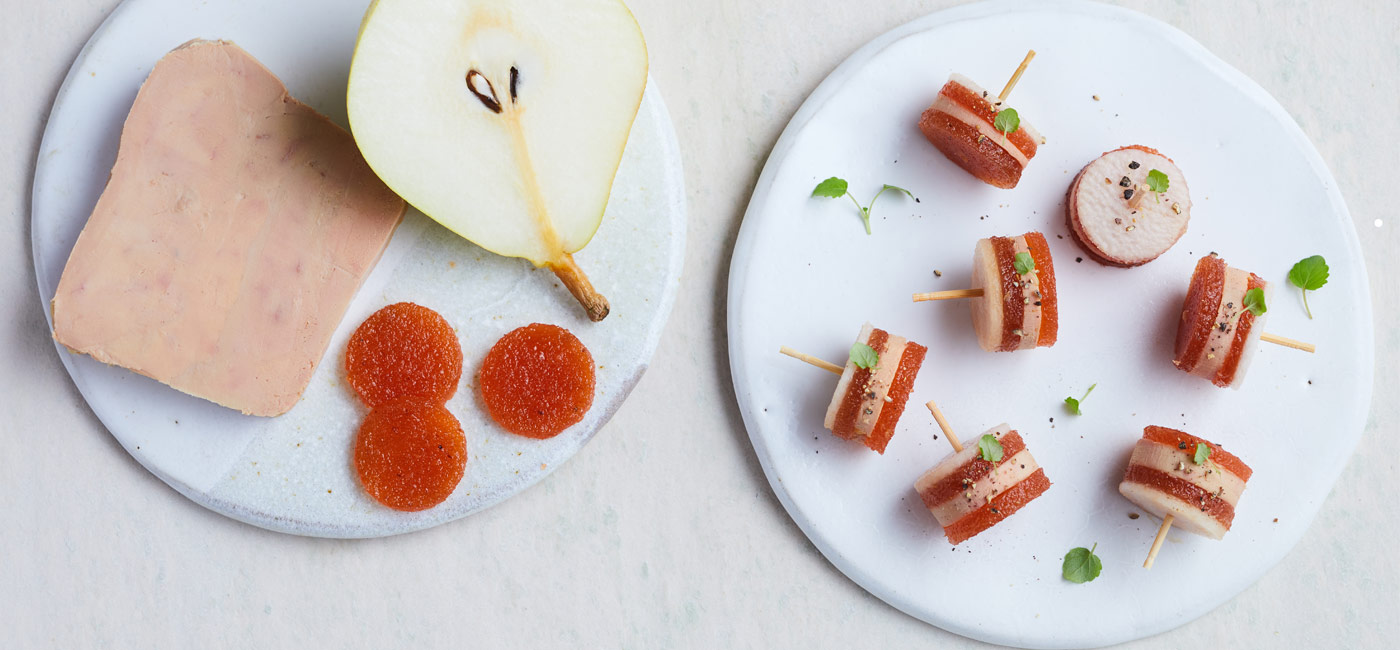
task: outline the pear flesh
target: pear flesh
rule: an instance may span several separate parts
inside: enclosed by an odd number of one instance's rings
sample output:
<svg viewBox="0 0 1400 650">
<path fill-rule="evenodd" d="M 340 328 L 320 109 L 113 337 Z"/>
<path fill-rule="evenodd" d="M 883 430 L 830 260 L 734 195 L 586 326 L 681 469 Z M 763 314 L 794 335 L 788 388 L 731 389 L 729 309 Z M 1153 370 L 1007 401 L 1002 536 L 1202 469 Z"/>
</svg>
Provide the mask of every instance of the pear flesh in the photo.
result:
<svg viewBox="0 0 1400 650">
<path fill-rule="evenodd" d="M 379 0 L 370 5 L 361 26 L 349 79 L 348 112 L 353 134 L 366 160 L 386 184 L 422 212 L 475 244 L 502 255 L 524 258 L 553 270 L 596 321 L 607 315 L 608 301 L 596 292 L 570 255 L 589 243 L 602 220 L 614 178 L 647 81 L 647 54 L 644 39 L 629 9 L 617 0 Z"/>
</svg>

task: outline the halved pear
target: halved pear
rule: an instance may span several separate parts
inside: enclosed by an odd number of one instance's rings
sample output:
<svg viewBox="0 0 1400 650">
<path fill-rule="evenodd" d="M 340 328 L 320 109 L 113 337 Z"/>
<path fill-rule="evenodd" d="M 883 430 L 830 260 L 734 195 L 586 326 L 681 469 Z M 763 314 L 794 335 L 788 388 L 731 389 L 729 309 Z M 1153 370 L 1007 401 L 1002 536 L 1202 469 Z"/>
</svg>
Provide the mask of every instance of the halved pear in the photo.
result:
<svg viewBox="0 0 1400 650">
<path fill-rule="evenodd" d="M 588 243 L 600 225 L 620 160 L 645 87 L 648 66 L 645 42 L 633 15 L 620 0 L 375 0 L 363 19 L 349 77 L 348 112 L 353 134 L 366 160 L 385 183 L 422 212 L 485 249 L 551 267 L 596 322 L 607 315 L 609 306 L 570 256 Z"/>
</svg>

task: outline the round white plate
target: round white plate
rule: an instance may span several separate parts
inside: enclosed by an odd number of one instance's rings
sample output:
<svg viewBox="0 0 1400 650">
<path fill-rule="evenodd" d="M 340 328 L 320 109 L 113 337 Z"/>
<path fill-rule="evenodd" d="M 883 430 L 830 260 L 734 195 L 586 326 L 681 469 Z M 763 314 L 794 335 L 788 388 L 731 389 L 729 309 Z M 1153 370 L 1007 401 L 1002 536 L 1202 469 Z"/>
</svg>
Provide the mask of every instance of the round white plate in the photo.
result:
<svg viewBox="0 0 1400 650">
<path fill-rule="evenodd" d="M 964 636 L 1027 648 L 1098 646 L 1155 634 L 1194 619 L 1244 589 L 1287 553 L 1308 526 L 1359 440 L 1371 398 L 1373 333 L 1367 281 L 1357 237 L 1333 179 L 1299 128 L 1266 92 L 1181 32 L 1141 14 L 1088 2 L 992 2 L 940 12 L 895 29 L 859 50 L 821 84 L 791 120 L 762 173 L 742 226 L 731 269 L 728 325 L 734 384 L 746 425 L 770 484 L 792 517 L 829 561 L 868 591 L 915 617 Z M 1188 234 L 1162 258 L 1138 269 L 1110 269 L 1085 260 L 1064 227 L 1064 196 L 1074 173 L 1104 151 L 1135 142 L 1159 147 L 1185 170 L 1196 203 Z M 1140 568 L 1157 526 L 1115 491 L 1131 447 L 1148 424 L 1178 427 L 1218 442 L 1255 468 L 1230 534 L 1221 542 L 1172 531 L 1151 572 Z M 965 441 L 1004 421 L 1019 429 L 1054 485 L 1046 494 L 1001 524 L 954 549 L 911 489 L 916 478 L 950 451 L 922 402 L 935 398 Z M 1223 390 L 1176 370 L 1170 362 L 1179 308 L 1196 259 L 1212 251 L 1276 284 L 1268 330 L 1319 344 L 1315 356 L 1271 345 L 1260 351 L 1242 390 Z M 1062 305 L 1059 343 L 1051 349 L 993 354 L 978 349 L 966 303 L 911 303 L 912 292 L 966 288 L 976 239 L 1033 230 L 1046 233 L 1056 262 Z M 945 159 L 922 137 L 915 123 L 951 72 L 961 72 L 996 92 L 1031 47 L 1039 53 L 1008 102 L 1048 137 L 1015 190 L 1002 191 L 980 183 Z M 821 424 L 836 378 L 778 353 L 782 344 L 840 363 L 865 320 L 930 347 L 897 435 L 883 456 L 832 437 Z M 866 236 L 850 201 L 809 198 L 815 184 L 835 174 L 864 202 L 885 182 L 912 189 L 919 203 L 886 194 L 874 208 L 873 236 Z M 1309 297 L 1317 320 L 1309 320 L 1286 275 L 1295 260 L 1320 253 L 1331 263 L 1331 283 Z M 1097 581 L 1077 586 L 1059 576 L 1066 551 L 1095 544 L 1105 567 Z M 1095 384 L 1079 418 L 1067 414 L 1063 400 Z"/>
<path fill-rule="evenodd" d="M 598 289 L 612 301 L 612 315 L 594 325 L 552 275 L 521 260 L 498 257 L 469 244 L 412 209 L 347 312 L 300 403 L 287 414 L 274 418 L 249 417 L 173 390 L 154 381 L 58 348 L 61 358 L 92 409 L 132 456 L 161 479 L 199 504 L 239 520 L 282 532 L 329 537 L 373 537 L 423 529 L 477 512 L 532 485 L 580 449 L 615 412 L 647 367 L 674 299 L 683 258 L 685 218 L 683 180 L 677 143 L 667 110 L 654 86 L 649 86 L 630 137 L 603 224 L 591 244 L 576 256 Z M 233 40 L 279 75 L 293 95 L 345 126 L 345 84 L 364 3 L 338 0 L 228 0 L 194 3 L 177 0 L 127 0 L 104 22 L 84 48 L 63 83 L 45 132 L 35 176 L 32 224 L 36 274 L 46 310 L 72 246 L 103 187 L 114 159 L 121 127 L 141 82 L 162 54 L 192 38 Z M 466 359 L 463 384 L 448 406 L 463 424 L 468 440 L 468 472 L 454 494 L 441 506 L 418 513 L 399 513 L 380 506 L 363 493 L 349 463 L 353 436 L 366 411 L 343 383 L 344 344 L 352 330 L 375 309 L 405 299 L 439 310 L 457 329 Z M 486 350 L 504 333 L 534 321 L 567 327 L 588 346 L 599 366 L 595 404 L 582 422 L 554 439 L 539 442 L 507 434 L 488 420 L 475 394 L 474 376 Z"/>
</svg>

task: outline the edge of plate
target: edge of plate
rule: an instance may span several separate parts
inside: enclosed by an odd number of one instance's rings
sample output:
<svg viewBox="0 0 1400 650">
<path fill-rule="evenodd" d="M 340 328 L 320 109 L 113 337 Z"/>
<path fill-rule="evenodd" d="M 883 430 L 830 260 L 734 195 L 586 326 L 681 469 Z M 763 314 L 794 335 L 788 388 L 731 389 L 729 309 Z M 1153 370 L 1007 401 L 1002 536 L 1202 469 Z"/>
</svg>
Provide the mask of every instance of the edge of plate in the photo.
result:
<svg viewBox="0 0 1400 650">
<path fill-rule="evenodd" d="M 767 201 L 773 175 L 787 157 L 798 134 L 839 89 L 839 79 L 857 71 L 880 52 L 911 35 L 963 21 L 1025 10 L 1053 9 L 1059 11 L 1102 15 L 1126 22 L 1135 22 L 1158 32 L 1172 44 L 1253 99 L 1273 116 L 1292 138 L 1317 176 L 1325 181 L 1334 214 L 1345 226 L 1348 259 L 1360 270 L 1364 355 L 1374 358 L 1374 326 L 1368 276 L 1355 227 L 1335 179 L 1308 137 L 1277 100 L 1256 82 L 1234 68 L 1180 29 L 1146 14 L 1129 9 L 1083 0 L 991 0 L 950 8 L 915 19 L 881 34 L 843 60 L 808 96 L 778 138 L 757 181 L 742 222 L 731 261 L 727 291 L 727 329 L 731 378 L 745 427 L 770 486 L 788 514 L 827 561 L 863 589 L 901 612 L 948 632 L 991 643 L 1032 648 L 1100 647 L 1159 634 L 1193 621 L 1233 597 L 1193 607 L 1163 624 L 1142 627 L 1121 638 L 1097 639 L 1065 637 L 1047 641 L 993 633 L 933 615 L 903 595 L 886 589 L 880 581 L 851 565 L 819 535 L 770 466 L 770 453 L 763 437 L 755 433 L 749 391 L 742 384 L 747 364 L 734 343 L 741 328 L 744 288 L 734 278 L 747 277 L 755 231 L 750 225 L 759 218 L 760 207 Z M 1305 512 L 1308 525 L 1266 560 L 1265 568 L 1250 575 L 1247 584 L 1253 584 L 1295 547 L 1321 507 L 1321 499 Z M 1372 398 L 1375 368 L 1361 380 L 1363 388 L 1351 406 L 1360 414 L 1363 435 Z M 1334 484 L 1360 440 L 1359 434 L 1346 457 L 1337 466 L 1324 468 Z"/>
</svg>

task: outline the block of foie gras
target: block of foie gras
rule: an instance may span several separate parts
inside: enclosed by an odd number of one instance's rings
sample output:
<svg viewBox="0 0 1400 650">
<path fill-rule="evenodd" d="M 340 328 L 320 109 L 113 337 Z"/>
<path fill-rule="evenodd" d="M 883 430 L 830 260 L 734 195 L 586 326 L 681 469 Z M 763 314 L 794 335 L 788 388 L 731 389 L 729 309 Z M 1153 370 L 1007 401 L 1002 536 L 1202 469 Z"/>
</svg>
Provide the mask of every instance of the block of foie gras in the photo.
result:
<svg viewBox="0 0 1400 650">
<path fill-rule="evenodd" d="M 112 175 L 68 258 L 51 305 L 55 339 L 72 351 L 148 376 L 176 389 L 252 415 L 275 416 L 290 410 L 307 386 L 354 294 L 376 263 L 404 213 L 404 202 L 375 177 L 347 132 L 292 96 L 274 74 L 233 43 L 193 41 L 160 58 L 140 89 L 124 125 Z"/>
</svg>

